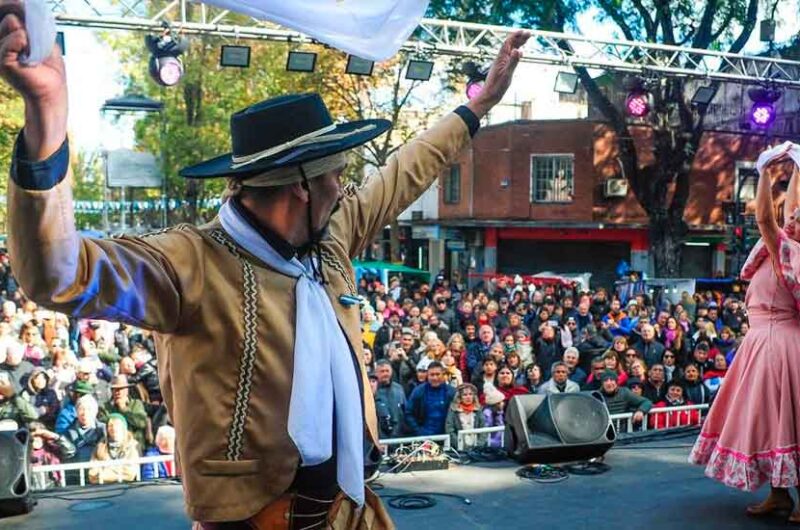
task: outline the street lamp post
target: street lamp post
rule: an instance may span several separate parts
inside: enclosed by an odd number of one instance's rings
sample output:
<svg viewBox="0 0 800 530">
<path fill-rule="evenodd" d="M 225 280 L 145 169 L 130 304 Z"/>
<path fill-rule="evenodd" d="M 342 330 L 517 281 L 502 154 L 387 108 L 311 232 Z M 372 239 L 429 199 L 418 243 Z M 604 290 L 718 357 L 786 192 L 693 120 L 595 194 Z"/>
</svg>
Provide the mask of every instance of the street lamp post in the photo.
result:
<svg viewBox="0 0 800 530">
<path fill-rule="evenodd" d="M 155 113 L 162 114 L 164 106 L 162 102 L 148 98 L 141 95 L 125 95 L 120 97 L 107 100 L 100 109 L 104 113 L 108 112 L 129 113 Z M 164 129 L 162 125 L 160 129 L 161 138 L 160 147 L 161 178 L 162 228 L 166 228 L 167 224 L 167 189 L 166 176 L 164 172 L 163 141 Z M 106 198 L 104 193 L 104 217 L 107 216 L 106 209 Z M 123 202 L 125 194 L 125 187 L 122 188 Z M 163 123 L 163 114 L 160 119 Z"/>
</svg>

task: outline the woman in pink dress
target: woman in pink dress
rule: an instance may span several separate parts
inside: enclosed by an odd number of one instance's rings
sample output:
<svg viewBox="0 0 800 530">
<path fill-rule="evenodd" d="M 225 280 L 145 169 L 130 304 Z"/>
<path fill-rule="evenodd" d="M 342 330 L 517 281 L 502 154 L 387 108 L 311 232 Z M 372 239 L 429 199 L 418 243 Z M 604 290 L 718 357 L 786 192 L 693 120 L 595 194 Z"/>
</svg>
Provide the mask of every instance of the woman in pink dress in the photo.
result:
<svg viewBox="0 0 800 530">
<path fill-rule="evenodd" d="M 690 462 L 706 466 L 705 474 L 728 486 L 751 492 L 768 482 L 771 487 L 767 500 L 747 508 L 748 515 L 759 516 L 781 511 L 790 512 L 789 522 L 800 523 L 800 509 L 795 509 L 789 489 L 798 487 L 800 471 L 800 343 L 800 211 L 798 207 L 798 170 L 792 163 L 792 174 L 784 207 L 785 226 L 782 230 L 777 223 L 773 204 L 770 174 L 788 168 L 789 156 L 800 162 L 800 147 L 788 143 L 762 154 L 759 160 L 760 175 L 756 201 L 756 217 L 762 238 L 751 253 L 740 275 L 751 282 L 746 297 L 750 328 L 722 385 L 689 458 Z"/>
</svg>

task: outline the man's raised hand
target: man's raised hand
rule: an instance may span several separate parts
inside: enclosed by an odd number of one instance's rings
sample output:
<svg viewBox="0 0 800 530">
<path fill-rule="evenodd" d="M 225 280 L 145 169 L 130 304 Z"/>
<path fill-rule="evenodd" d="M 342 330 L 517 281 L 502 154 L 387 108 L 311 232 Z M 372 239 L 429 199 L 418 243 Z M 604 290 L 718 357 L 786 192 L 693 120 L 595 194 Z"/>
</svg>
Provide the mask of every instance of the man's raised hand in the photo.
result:
<svg viewBox="0 0 800 530">
<path fill-rule="evenodd" d="M 44 159 L 58 149 L 66 137 L 67 93 L 65 68 L 59 47 L 54 43 L 52 52 L 45 60 L 34 66 L 25 66 L 20 61 L 20 56 L 29 49 L 28 35 L 24 25 L 25 13 L 23 5 L 17 0 L 0 0 L 0 76 L 19 92 L 25 102 L 26 123 L 25 128 L 25 142 L 29 159 L 35 160 Z"/>
<path fill-rule="evenodd" d="M 529 31 L 520 30 L 512 33 L 507 37 L 499 51 L 489 71 L 483 87 L 479 94 L 466 105 L 481 119 L 490 109 L 500 101 L 510 86 L 514 72 L 522 55 L 521 47 L 527 42 L 531 35 Z"/>
</svg>

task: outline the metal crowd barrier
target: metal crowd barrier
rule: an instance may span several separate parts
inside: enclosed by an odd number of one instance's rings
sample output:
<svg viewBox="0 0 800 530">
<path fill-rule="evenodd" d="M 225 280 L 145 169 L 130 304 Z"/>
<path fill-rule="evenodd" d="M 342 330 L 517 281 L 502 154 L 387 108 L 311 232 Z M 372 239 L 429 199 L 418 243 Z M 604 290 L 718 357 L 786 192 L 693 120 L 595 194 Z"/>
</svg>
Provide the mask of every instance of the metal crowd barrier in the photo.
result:
<svg viewBox="0 0 800 530">
<path fill-rule="evenodd" d="M 640 424 L 634 424 L 632 420 L 634 413 L 615 414 L 610 416 L 611 421 L 613 422 L 618 433 L 623 434 L 636 432 L 655 431 L 665 430 L 690 425 L 690 423 L 684 423 L 678 422 L 674 425 L 671 425 L 671 415 L 676 412 L 691 411 L 698 410 L 698 424 L 703 422 L 703 413 L 708 410 L 709 404 L 699 404 L 684 406 L 651 409 L 649 413 L 645 414 L 644 418 Z M 666 419 L 664 427 L 659 429 L 653 429 L 649 427 L 649 422 L 650 416 L 656 416 L 663 415 Z"/>
<path fill-rule="evenodd" d="M 158 464 L 165 462 L 174 463 L 174 455 L 162 455 L 125 460 L 96 461 L 50 465 L 38 465 L 32 467 L 32 472 L 39 475 L 42 480 L 36 482 L 47 483 L 46 474 L 55 472 L 59 474 L 58 481 L 60 487 L 66 487 L 66 471 L 79 471 L 79 486 L 85 486 L 87 482 L 85 473 L 90 469 L 95 468 L 130 466 L 136 465 L 136 481 L 141 481 L 141 466 L 150 464 L 154 467 L 154 475 L 158 475 Z M 687 425 L 679 423 L 671 425 L 671 415 L 676 412 L 691 411 L 698 411 L 698 420 L 702 422 L 704 412 L 708 410 L 709 404 L 694 405 L 666 408 L 652 409 L 644 418 L 641 424 L 633 424 L 632 420 L 634 413 L 615 414 L 609 416 L 619 434 L 625 434 L 637 432 L 666 430 Z M 388 456 L 392 447 L 399 446 L 412 446 L 426 442 L 433 442 L 440 443 L 445 451 L 451 450 L 451 443 L 449 434 L 385 439 L 379 441 L 384 457 Z M 464 439 L 467 435 L 488 434 L 506 431 L 504 426 L 472 429 L 459 431 L 457 450 L 464 450 Z M 663 428 L 657 429 L 649 429 L 649 415 L 665 414 L 665 424 Z"/>
<path fill-rule="evenodd" d="M 158 476 L 158 464 L 165 462 L 170 462 L 174 464 L 174 455 L 161 455 L 157 456 L 142 457 L 134 459 L 80 462 L 50 465 L 38 465 L 32 466 L 32 472 L 34 476 L 39 475 L 40 481 L 34 481 L 42 484 L 47 482 L 46 478 L 47 473 L 59 473 L 58 482 L 60 487 L 67 487 L 66 479 L 67 471 L 78 471 L 80 487 L 87 484 L 86 472 L 92 469 L 114 467 L 136 466 L 136 476 L 135 481 L 141 481 L 141 465 L 152 465 L 154 469 L 154 475 Z M 99 484 L 103 484 L 102 475 L 99 479 Z M 120 480 L 116 482 L 124 482 Z"/>
<path fill-rule="evenodd" d="M 671 414 L 675 412 L 692 411 L 697 409 L 699 424 L 703 419 L 703 413 L 708 410 L 709 404 L 694 405 L 653 409 L 647 414 L 645 414 L 641 424 L 634 424 L 632 420 L 634 413 L 626 413 L 610 415 L 610 419 L 613 423 L 618 433 L 625 434 L 643 431 L 653 430 L 660 431 L 688 425 L 679 423 L 671 426 Z M 504 432 L 506 428 L 503 426 L 464 430 L 458 432 L 458 444 L 457 449 L 460 451 L 464 450 L 464 437 L 468 435 L 489 433 Z M 665 427 L 658 429 L 649 429 L 649 417 L 662 414 L 665 415 Z"/>
</svg>

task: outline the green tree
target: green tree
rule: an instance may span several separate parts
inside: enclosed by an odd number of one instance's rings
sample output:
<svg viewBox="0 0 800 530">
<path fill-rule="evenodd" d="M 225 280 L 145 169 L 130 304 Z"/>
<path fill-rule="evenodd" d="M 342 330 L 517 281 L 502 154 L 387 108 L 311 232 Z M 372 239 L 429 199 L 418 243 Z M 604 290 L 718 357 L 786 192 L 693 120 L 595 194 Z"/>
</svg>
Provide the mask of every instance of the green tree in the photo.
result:
<svg viewBox="0 0 800 530">
<path fill-rule="evenodd" d="M 136 122 L 135 134 L 138 147 L 162 156 L 169 198 L 188 200 L 189 207 L 171 212 L 169 222 L 196 222 L 213 216 L 214 209 L 202 210 L 204 199 L 218 197 L 223 191 L 224 182 L 221 178 L 205 181 L 188 180 L 178 177 L 178 171 L 184 166 L 230 151 L 229 122 L 231 114 L 261 99 L 280 94 L 317 91 L 321 94 L 335 120 L 382 118 L 390 120 L 393 126 L 390 132 L 355 151 L 345 177 L 357 185 L 367 169 L 384 165 L 389 156 L 412 136 L 429 117 L 439 113 L 439 106 L 429 104 L 419 112 L 409 110 L 419 102 L 413 97 L 419 83 L 405 80 L 403 76 L 405 60 L 401 57 L 376 65 L 372 76 L 345 75 L 346 55 L 336 50 L 320 47 L 313 48 L 318 55 L 316 72 L 296 73 L 285 71 L 287 44 L 248 41 L 251 48 L 251 66 L 247 69 L 220 68 L 218 51 L 225 40 L 208 36 L 191 36 L 189 49 L 182 57 L 185 73 L 179 86 L 162 89 L 149 79 L 147 72 L 149 53 L 144 46 L 140 35 L 113 35 L 104 36 L 121 58 L 128 92 L 144 94 L 165 103 L 162 115 L 149 115 Z M 394 260 L 399 258 L 395 225 L 392 249 Z"/>
<path fill-rule="evenodd" d="M 359 120 L 381 118 L 389 120 L 392 124 L 387 133 L 365 144 L 363 148 L 354 151 L 356 160 L 348 177 L 356 183 L 360 184 L 360 176 L 366 171 L 384 166 L 392 155 L 403 145 L 413 138 L 421 130 L 427 127 L 429 118 L 439 115 L 443 99 L 429 101 L 421 113 L 414 113 L 410 107 L 414 100 L 414 95 L 421 82 L 404 80 L 405 59 L 401 55 L 381 65 L 379 72 L 373 76 L 341 76 L 331 72 L 322 76 L 321 88 L 334 105 L 341 106 L 349 119 Z M 398 221 L 394 219 L 390 225 L 390 261 L 401 262 Z M 336 69 L 344 67 L 343 60 L 329 63 Z M 421 102 L 416 102 L 419 109 Z"/>
<path fill-rule="evenodd" d="M 73 199 L 77 201 L 103 201 L 105 184 L 102 160 L 95 152 L 80 151 L 72 157 L 71 165 L 73 173 Z M 77 229 L 91 229 L 100 230 L 105 228 L 102 213 L 76 210 L 75 215 L 75 221 Z"/>
<path fill-rule="evenodd" d="M 0 203 L 0 233 L 5 234 L 7 230 L 6 221 L 6 207 L 7 177 L 10 171 L 10 165 L 14 143 L 24 121 L 24 106 L 22 100 L 8 84 L 0 81 L 0 170 L 6 178 L 0 178 L 0 195 L 3 199 Z"/>
<path fill-rule="evenodd" d="M 618 139 L 620 160 L 635 196 L 649 217 L 651 251 L 654 257 L 656 276 L 676 277 L 680 272 L 682 242 L 688 229 L 683 217 L 690 190 L 690 170 L 702 137 L 706 108 L 692 108 L 688 101 L 687 81 L 683 78 L 666 77 L 647 85 L 655 104 L 645 122 L 652 130 L 652 162 L 642 163 L 629 130 L 630 124 L 616 95 L 622 90 L 623 79 L 619 75 L 610 74 L 618 90 L 604 91 L 584 68 L 576 67 L 576 71 L 592 105 L 602 113 Z M 604 19 L 612 21 L 626 39 L 739 53 L 750 37 L 756 25 L 759 0 L 704 0 L 700 2 L 685 0 L 593 0 L 585 3 L 574 0 L 546 0 L 539 2 L 516 0 L 480 0 L 472 2 L 453 0 L 431 0 L 429 16 L 503 25 L 517 25 L 554 31 L 574 30 L 578 14 L 597 8 Z M 769 0 L 772 11 L 780 0 Z"/>
</svg>

